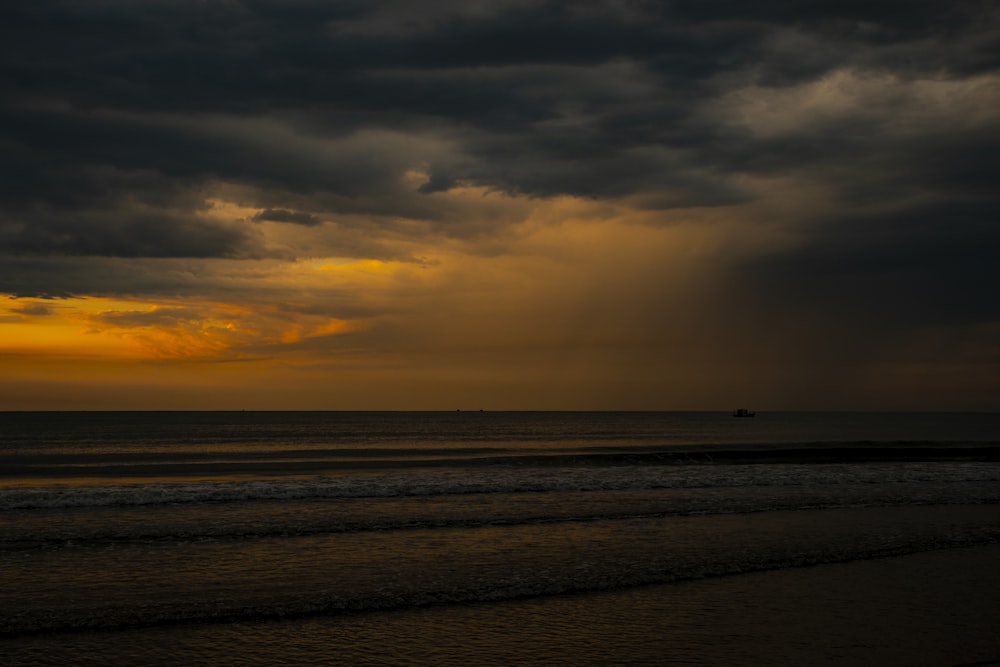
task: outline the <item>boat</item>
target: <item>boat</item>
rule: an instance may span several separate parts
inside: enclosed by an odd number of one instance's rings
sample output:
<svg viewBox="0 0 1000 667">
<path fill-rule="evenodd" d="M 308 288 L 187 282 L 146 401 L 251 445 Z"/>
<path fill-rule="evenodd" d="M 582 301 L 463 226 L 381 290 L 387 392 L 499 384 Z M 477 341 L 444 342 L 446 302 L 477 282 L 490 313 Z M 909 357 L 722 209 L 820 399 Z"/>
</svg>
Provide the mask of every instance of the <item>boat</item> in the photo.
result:
<svg viewBox="0 0 1000 667">
<path fill-rule="evenodd" d="M 733 417 L 744 418 L 753 417 L 757 414 L 744 408 L 740 408 L 733 411 Z"/>
</svg>

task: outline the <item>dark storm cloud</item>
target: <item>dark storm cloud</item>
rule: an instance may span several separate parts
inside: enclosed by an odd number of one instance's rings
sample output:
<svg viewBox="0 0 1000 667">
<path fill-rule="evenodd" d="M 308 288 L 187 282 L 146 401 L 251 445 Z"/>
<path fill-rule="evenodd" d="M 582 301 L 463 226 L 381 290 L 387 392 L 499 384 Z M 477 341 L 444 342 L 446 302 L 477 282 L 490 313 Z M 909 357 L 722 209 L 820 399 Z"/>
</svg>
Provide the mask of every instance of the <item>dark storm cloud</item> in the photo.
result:
<svg viewBox="0 0 1000 667">
<path fill-rule="evenodd" d="M 110 326 L 128 328 L 137 328 L 167 326 L 201 321 L 205 318 L 205 314 L 194 309 L 184 308 L 158 308 L 151 311 L 111 311 L 99 313 L 92 316 L 93 320 Z"/>
<path fill-rule="evenodd" d="M 213 297 L 226 292 L 226 280 L 207 272 L 203 266 L 191 266 L 188 260 L 155 258 L 102 258 L 99 262 L 93 258 L 80 256 L 62 257 L 50 256 L 0 256 L 0 291 L 18 298 L 33 298 L 56 299 L 85 297 L 89 294 L 139 294 L 170 297 L 181 294 L 199 297 L 211 293 Z"/>
<path fill-rule="evenodd" d="M 32 303 L 23 307 L 17 308 L 11 308 L 10 311 L 12 312 L 31 317 L 44 317 L 52 315 L 54 311 L 50 306 L 42 303 Z"/>
<path fill-rule="evenodd" d="M 283 222 L 307 226 L 313 226 L 321 224 L 321 220 L 314 215 L 308 213 L 292 211 L 281 209 L 267 209 L 254 216 L 254 221 L 264 221 Z"/>
<path fill-rule="evenodd" d="M 477 98 L 480 87 L 463 80 L 464 101 L 452 90 L 432 86 L 396 93 L 398 81 L 389 86 L 372 85 L 372 72 L 402 68 L 430 70 L 548 64 L 594 66 L 619 57 L 650 63 L 668 76 L 671 84 L 704 80 L 717 72 L 762 65 L 773 67 L 788 59 L 761 49 L 777 30 L 796 30 L 814 37 L 801 51 L 822 50 L 822 40 L 870 48 L 829 54 L 828 67 L 866 59 L 877 63 L 881 54 L 909 43 L 942 65 L 964 56 L 963 68 L 985 67 L 999 55 L 996 38 L 987 31 L 996 17 L 981 3 L 944 2 L 904 3 L 760 3 L 714 2 L 635 3 L 635 12 L 615 12 L 615 3 L 517 3 L 504 12 L 462 15 L 459 5 L 407 30 L 376 30 L 381 22 L 390 22 L 396 3 L 375 3 L 260 3 L 254 2 L 64 3 L 43 0 L 6 3 L 4 66 L 19 93 L 68 97 L 81 106 L 194 111 L 256 111 L 316 104 L 391 112 L 392 102 L 413 103 L 419 91 L 448 95 L 425 95 L 425 108 L 472 123 L 482 106 Z M 529 101 L 517 95 L 503 105 L 512 110 Z"/>
<path fill-rule="evenodd" d="M 748 299 L 776 300 L 801 312 L 821 312 L 841 320 L 837 328 L 871 328 L 979 324 L 1000 321 L 1000 302 L 996 297 L 1000 284 L 997 262 L 1000 239 L 995 202 L 972 204 L 949 203 L 909 208 L 889 214 L 831 218 L 816 226 L 803 245 L 790 252 L 759 258 L 741 267 L 742 294 Z"/>
<path fill-rule="evenodd" d="M 97 211 L 81 214 L 53 213 L 46 211 L 26 211 L 29 222 L 22 222 L 20 218 L 0 218 L 0 252 L 12 255 L 73 255 L 129 257 L 225 257 L 235 255 L 247 236 L 240 230 L 198 221 L 195 215 L 138 212 L 127 210 Z"/>
<path fill-rule="evenodd" d="M 909 234 L 916 209 L 904 199 L 930 192 L 933 206 L 918 214 L 929 248 L 943 242 L 978 267 L 975 254 L 998 239 L 981 231 L 1000 208 L 991 188 L 998 166 L 997 119 L 961 126 L 961 112 L 897 133 L 897 120 L 913 116 L 923 100 L 906 94 L 876 96 L 849 112 L 825 118 L 823 101 L 773 132 L 741 123 L 738 104 L 727 111 L 725 101 L 740 91 L 791 92 L 841 72 L 884 77 L 901 85 L 923 80 L 954 82 L 996 74 L 1000 63 L 1000 12 L 986 2 L 740 2 L 732 1 L 435 3 L 433 7 L 403 2 L 238 1 L 85 2 L 16 0 L 0 8 L 0 71 L 8 83 L 0 101 L 0 252 L 20 256 L 256 257 L 270 254 L 255 226 L 211 216 L 211 194 L 220 183 L 241 188 L 241 205 L 262 210 L 242 223 L 270 220 L 326 233 L 322 220 L 336 219 L 341 227 L 370 225 L 375 238 L 386 229 L 384 220 L 362 221 L 358 216 L 421 219 L 433 224 L 413 228 L 462 238 L 482 231 L 480 223 L 463 224 L 432 197 L 464 184 L 520 195 L 629 199 L 651 208 L 727 206 L 753 200 L 739 179 L 791 175 L 826 184 L 845 207 L 838 216 L 824 210 L 802 256 L 836 245 L 839 257 L 894 258 L 891 242 L 877 248 L 842 229 L 877 228 L 886 238 Z M 808 273 L 816 265 L 793 257 L 775 265 Z M 975 209 L 975 223 L 951 225 L 951 212 Z M 414 169 L 426 171 L 426 182 L 404 188 L 402 177 Z M 950 271 L 946 265 L 923 263 L 929 277 Z M 886 204 L 883 212 L 849 212 L 872 202 Z M 995 272 L 983 268 L 985 283 L 995 282 Z M 841 275 L 840 261 L 826 275 Z"/>
</svg>

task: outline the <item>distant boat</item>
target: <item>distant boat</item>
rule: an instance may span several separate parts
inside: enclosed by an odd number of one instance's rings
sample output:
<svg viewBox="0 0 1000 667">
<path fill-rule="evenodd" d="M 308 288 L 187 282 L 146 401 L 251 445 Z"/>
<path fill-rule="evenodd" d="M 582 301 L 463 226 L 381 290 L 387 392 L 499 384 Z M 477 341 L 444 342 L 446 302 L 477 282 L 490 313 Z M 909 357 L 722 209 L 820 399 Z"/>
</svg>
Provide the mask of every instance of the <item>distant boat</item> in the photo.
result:
<svg viewBox="0 0 1000 667">
<path fill-rule="evenodd" d="M 743 418 L 754 417 L 756 413 L 748 410 L 744 408 L 741 408 L 733 411 L 733 417 Z"/>
</svg>

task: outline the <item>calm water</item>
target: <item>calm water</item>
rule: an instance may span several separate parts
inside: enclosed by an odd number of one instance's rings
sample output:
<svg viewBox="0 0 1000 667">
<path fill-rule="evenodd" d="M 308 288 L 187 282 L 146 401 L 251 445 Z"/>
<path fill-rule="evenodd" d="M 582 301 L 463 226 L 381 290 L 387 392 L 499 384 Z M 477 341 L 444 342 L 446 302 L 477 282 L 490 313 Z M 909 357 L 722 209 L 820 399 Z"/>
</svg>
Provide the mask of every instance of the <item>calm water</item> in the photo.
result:
<svg viewBox="0 0 1000 667">
<path fill-rule="evenodd" d="M 1000 414 L 761 414 L 751 420 L 713 413 L 0 413 L 0 644 L 7 664 L 180 664 L 462 664 L 469 661 L 553 665 L 558 647 L 564 664 L 659 664 L 667 660 L 732 662 L 751 644 L 760 664 L 783 664 L 778 646 L 743 641 L 758 634 L 733 619 L 756 622 L 761 586 L 795 589 L 803 566 L 904 561 L 920 554 L 977 552 L 1000 542 Z M 650 602 L 692 591 L 709 607 L 715 585 L 719 614 L 679 626 Z M 962 638 L 952 663 L 1000 656 L 1000 646 Z M 444 642 L 428 628 L 442 626 L 469 636 L 493 637 L 484 644 Z M 603 637 L 661 636 L 669 629 L 670 641 L 617 643 L 612 661 Z M 515 637 L 500 629 L 530 611 L 550 620 L 519 625 Z M 922 664 L 921 655 L 900 646 L 898 664 Z M 811 659 L 829 665 L 845 654 L 830 650 Z"/>
</svg>

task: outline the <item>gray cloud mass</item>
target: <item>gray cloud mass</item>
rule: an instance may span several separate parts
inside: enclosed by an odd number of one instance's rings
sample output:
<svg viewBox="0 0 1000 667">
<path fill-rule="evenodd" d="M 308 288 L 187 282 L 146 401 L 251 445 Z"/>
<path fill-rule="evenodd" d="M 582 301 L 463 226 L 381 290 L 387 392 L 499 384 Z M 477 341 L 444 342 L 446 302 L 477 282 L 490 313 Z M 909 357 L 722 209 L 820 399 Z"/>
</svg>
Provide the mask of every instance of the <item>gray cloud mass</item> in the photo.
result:
<svg viewBox="0 0 1000 667">
<path fill-rule="evenodd" d="M 626 202 L 655 211 L 750 204 L 761 194 L 744 186 L 751 179 L 791 179 L 824 187 L 831 201 L 802 218 L 796 244 L 733 264 L 752 290 L 908 322 L 998 320 L 1000 190 L 995 186 L 1000 169 L 1000 11 L 994 3 L 943 1 L 738 2 L 734 1 L 435 3 L 433 11 L 403 2 L 250 1 L 70 2 L 63 0 L 11 0 L 0 9 L 0 71 L 6 83 L 0 101 L 0 287 L 16 295 L 65 295 L 88 289 L 82 258 L 264 258 L 278 255 L 253 225 L 269 221 L 327 234 L 327 221 L 377 241 L 399 219 L 416 220 L 413 233 L 462 239 L 484 234 L 483 223 L 457 220 L 434 196 L 464 185 L 538 199 L 567 195 Z M 214 194 L 227 187 L 245 193 L 239 204 L 261 210 L 250 219 L 224 220 L 211 213 Z M 18 271 L 33 257 L 48 268 L 39 285 Z M 110 289 L 107 268 L 92 271 L 94 289 Z M 426 181 L 408 186 L 404 177 L 416 169 Z"/>
</svg>

